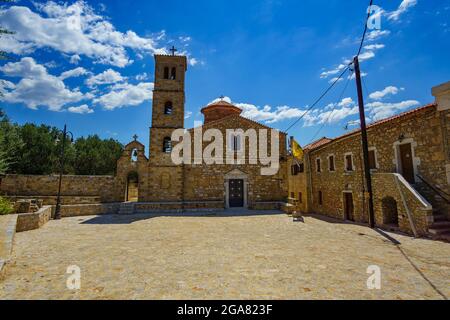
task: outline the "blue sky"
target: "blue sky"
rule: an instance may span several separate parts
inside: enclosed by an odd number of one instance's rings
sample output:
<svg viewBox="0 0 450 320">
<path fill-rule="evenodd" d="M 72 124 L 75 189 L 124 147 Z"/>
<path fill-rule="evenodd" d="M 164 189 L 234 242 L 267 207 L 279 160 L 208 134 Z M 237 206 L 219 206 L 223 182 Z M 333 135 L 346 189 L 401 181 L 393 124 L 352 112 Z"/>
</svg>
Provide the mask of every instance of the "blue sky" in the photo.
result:
<svg viewBox="0 0 450 320">
<path fill-rule="evenodd" d="M 0 25 L 17 32 L 0 40 L 0 49 L 9 52 L 12 60 L 0 62 L 1 89 L 4 95 L 1 104 L 13 121 L 41 123 L 62 127 L 66 122 L 75 136 L 98 134 L 105 138 L 112 137 L 126 144 L 136 132 L 147 147 L 151 115 L 151 103 L 154 67 L 153 54 L 163 52 L 173 45 L 189 56 L 186 90 L 186 127 L 192 127 L 195 121 L 201 121 L 200 108 L 223 94 L 244 110 L 244 115 L 281 130 L 286 129 L 322 92 L 339 72 L 339 66 L 356 53 L 365 18 L 368 0 L 336 0 L 194 1 L 104 1 L 80 2 L 21 1 L 3 6 L 0 12 Z M 450 0 L 380 0 L 373 3 L 381 8 L 381 30 L 370 30 L 361 58 L 364 77 L 367 118 L 372 121 L 432 102 L 431 87 L 450 80 L 450 64 L 447 59 L 450 48 Z M 345 77 L 329 95 L 290 132 L 304 146 L 314 137 L 333 136 L 345 133 L 344 126 L 354 129 L 357 116 L 355 83 Z"/>
</svg>

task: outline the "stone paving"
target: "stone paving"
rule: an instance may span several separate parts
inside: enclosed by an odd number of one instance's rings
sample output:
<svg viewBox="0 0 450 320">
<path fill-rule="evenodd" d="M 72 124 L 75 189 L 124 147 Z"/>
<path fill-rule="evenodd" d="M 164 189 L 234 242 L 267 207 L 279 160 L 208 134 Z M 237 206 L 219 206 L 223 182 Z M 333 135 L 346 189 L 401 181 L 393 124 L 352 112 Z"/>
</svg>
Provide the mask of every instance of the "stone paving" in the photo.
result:
<svg viewBox="0 0 450 320">
<path fill-rule="evenodd" d="M 395 245 L 383 235 L 363 226 L 326 221 L 318 217 L 307 217 L 304 223 L 294 223 L 291 218 L 281 214 L 272 215 L 187 217 L 163 216 L 108 216 L 68 218 L 58 221 L 51 221 L 41 229 L 17 234 L 12 263 L 7 267 L 5 279 L 0 282 L 0 299 L 443 299 L 450 296 L 450 244 L 389 234 L 402 244 Z M 66 288 L 67 268 L 70 264 L 81 267 L 81 289 L 75 292 Z M 382 273 L 382 290 L 368 290 L 366 282 L 369 276 L 366 272 L 369 265 L 379 265 Z"/>
</svg>

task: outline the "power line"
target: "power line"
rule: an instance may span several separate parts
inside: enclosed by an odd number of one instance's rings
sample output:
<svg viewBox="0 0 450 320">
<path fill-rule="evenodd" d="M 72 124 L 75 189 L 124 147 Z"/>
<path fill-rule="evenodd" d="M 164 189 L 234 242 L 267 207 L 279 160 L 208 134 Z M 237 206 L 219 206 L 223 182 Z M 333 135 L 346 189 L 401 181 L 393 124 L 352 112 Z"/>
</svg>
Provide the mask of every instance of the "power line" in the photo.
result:
<svg viewBox="0 0 450 320">
<path fill-rule="evenodd" d="M 303 114 L 303 115 L 287 128 L 284 132 L 287 132 L 293 127 L 306 116 L 306 114 L 310 112 L 311 110 L 315 108 L 315 107 L 328 93 L 336 84 L 336 83 L 340 81 L 340 80 L 347 71 L 349 68 L 349 66 L 347 66 L 341 74 L 335 80 L 324 92 L 311 106 L 311 107 L 306 110 Z"/>
<path fill-rule="evenodd" d="M 339 76 L 335 80 L 310 107 L 295 121 L 283 132 L 287 132 L 286 133 L 305 117 L 311 110 L 315 108 L 315 107 L 341 79 L 353 63 L 354 62 L 350 62 Z M 371 14 L 370 6 L 371 8 L 373 4 L 373 0 L 370 0 L 368 14 L 365 23 L 364 31 L 362 36 L 361 41 L 357 55 L 358 56 L 360 55 L 362 48 L 364 44 L 365 38 L 368 29 L 367 25 Z"/>
<path fill-rule="evenodd" d="M 365 38 L 368 28 L 368 23 L 371 13 L 370 7 L 371 8 L 373 4 L 373 0 L 370 0 L 368 14 L 365 23 L 364 31 L 362 36 L 361 41 L 358 52 L 356 56 L 359 56 L 362 50 L 364 44 Z"/>
<path fill-rule="evenodd" d="M 339 103 L 335 103 L 331 112 L 328 116 L 327 118 L 322 125 L 315 134 L 311 140 L 309 144 L 311 144 L 316 138 L 328 122 L 335 110 Z M 343 90 L 342 91 L 338 99 L 338 101 L 341 101 L 351 80 L 351 76 L 349 76 Z"/>
<path fill-rule="evenodd" d="M 367 87 L 366 82 L 364 78 L 365 77 L 361 77 L 364 88 L 366 92 L 366 97 L 370 99 L 370 93 L 369 93 L 370 91 L 368 89 L 368 85 Z M 370 113 L 373 114 L 374 114 L 374 110 L 375 108 L 373 104 L 371 104 L 370 107 Z M 374 120 L 375 119 L 372 119 L 372 123 Z"/>
</svg>

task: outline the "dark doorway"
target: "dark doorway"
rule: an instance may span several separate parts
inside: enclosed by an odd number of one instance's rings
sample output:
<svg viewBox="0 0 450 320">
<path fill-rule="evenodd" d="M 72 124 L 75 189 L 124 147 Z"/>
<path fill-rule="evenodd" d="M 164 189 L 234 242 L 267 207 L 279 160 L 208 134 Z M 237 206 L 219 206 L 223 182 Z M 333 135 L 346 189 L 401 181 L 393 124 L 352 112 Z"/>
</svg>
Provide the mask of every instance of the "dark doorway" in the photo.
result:
<svg viewBox="0 0 450 320">
<path fill-rule="evenodd" d="M 382 201 L 383 225 L 388 225 L 397 226 L 399 225 L 398 212 L 397 203 L 395 199 L 391 197 L 385 197 Z"/>
<path fill-rule="evenodd" d="M 350 221 L 354 221 L 354 209 L 353 194 L 351 193 L 344 193 L 344 205 L 345 219 Z"/>
<path fill-rule="evenodd" d="M 410 143 L 407 144 L 403 144 L 399 146 L 399 147 L 401 170 L 403 177 L 410 183 L 415 183 L 414 170 L 412 151 L 412 147 Z"/>
<path fill-rule="evenodd" d="M 138 174 L 135 172 L 131 172 L 127 177 L 127 183 L 126 198 L 126 202 L 138 202 L 139 193 L 138 189 L 139 183 Z"/>
<path fill-rule="evenodd" d="M 244 181 L 239 179 L 232 179 L 234 180 L 229 180 L 229 206 L 232 208 L 238 207 L 243 207 L 244 205 Z"/>
</svg>

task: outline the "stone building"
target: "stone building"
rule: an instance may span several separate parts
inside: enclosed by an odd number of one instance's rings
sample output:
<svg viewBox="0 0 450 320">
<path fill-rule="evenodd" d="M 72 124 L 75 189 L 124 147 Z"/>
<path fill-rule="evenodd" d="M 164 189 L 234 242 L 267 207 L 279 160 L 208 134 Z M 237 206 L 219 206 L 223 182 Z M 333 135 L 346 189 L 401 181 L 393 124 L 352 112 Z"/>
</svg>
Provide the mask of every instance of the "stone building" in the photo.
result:
<svg viewBox="0 0 450 320">
<path fill-rule="evenodd" d="M 125 146 L 123 153 L 117 163 L 117 171 L 115 176 L 64 176 L 62 182 L 63 215 L 81 215 L 118 212 L 123 213 L 161 211 L 180 211 L 192 209 L 221 209 L 233 207 L 240 207 L 252 209 L 278 209 L 287 199 L 287 151 L 285 134 L 241 116 L 241 109 L 222 100 L 209 105 L 202 109 L 205 118 L 204 125 L 197 128 L 185 130 L 185 76 L 187 69 L 187 60 L 185 56 L 169 55 L 155 55 L 155 78 L 150 135 L 149 158 L 146 157 L 144 145 L 135 139 Z M 6 175 L 0 185 L 0 193 L 13 199 L 27 198 L 42 199 L 44 203 L 54 205 L 57 192 L 58 176 L 38 176 Z M 229 163 L 229 154 L 224 153 L 218 164 L 208 164 L 195 158 L 200 153 L 200 159 L 209 146 L 209 142 L 202 136 L 211 129 L 223 136 L 223 150 L 231 150 L 234 161 Z M 191 140 L 192 152 L 194 158 L 192 162 L 175 163 L 172 158 L 172 151 L 184 138 L 177 142 L 172 140 L 172 133 L 181 130 L 190 134 L 186 141 Z M 262 142 L 261 138 L 265 133 L 267 138 L 265 145 L 270 154 L 277 154 L 278 169 L 268 176 L 261 173 L 269 164 L 257 160 L 259 154 L 254 152 L 252 146 Z M 259 134 L 257 143 L 250 143 L 249 129 Z M 235 136 L 228 138 L 229 130 L 235 131 Z M 273 133 L 278 139 L 278 147 L 274 143 Z M 200 135 L 200 146 L 195 140 Z"/>
<path fill-rule="evenodd" d="M 449 202 L 450 196 L 450 152 L 449 148 L 450 130 L 450 82 L 434 88 L 433 93 L 437 102 L 374 123 L 368 126 L 369 156 L 374 191 L 373 198 L 377 225 L 420 235 L 429 233 L 442 235 L 449 231 L 450 209 Z M 305 158 L 300 164 L 290 159 L 289 186 L 289 193 L 300 201 L 299 207 L 302 212 L 317 213 L 340 219 L 364 223 L 368 222 L 368 201 L 365 190 L 364 174 L 362 157 L 361 134 L 360 129 L 334 139 L 322 138 L 305 147 Z"/>
<path fill-rule="evenodd" d="M 247 151 L 244 164 L 226 164 L 224 153 L 224 164 L 208 165 L 194 158 L 191 163 L 174 164 L 170 153 L 177 145 L 172 139 L 173 130 L 184 129 L 185 75 L 187 68 L 186 57 L 171 55 L 155 55 L 155 83 L 152 114 L 152 126 L 150 130 L 150 155 L 148 161 L 144 155 L 143 146 L 136 141 L 126 147 L 125 157 L 118 162 L 118 176 L 124 177 L 133 173 L 133 179 L 138 179 L 138 203 L 134 207 L 141 211 L 159 209 L 188 209 L 242 207 L 251 208 L 278 208 L 287 195 L 286 171 L 287 163 L 286 135 L 278 132 L 279 140 L 280 168 L 276 174 L 267 176 L 261 175 L 262 164 L 250 164 L 250 148 L 248 139 L 243 135 L 241 143 Z M 219 130 L 223 136 L 224 150 L 227 146 L 227 130 L 241 129 L 245 132 L 250 129 L 259 130 L 270 130 L 272 129 L 241 116 L 241 109 L 222 100 L 202 108 L 205 119 L 203 126 L 189 130 L 193 155 L 195 143 L 194 138 L 197 132 L 201 136 L 209 129 Z M 131 168 L 128 160 L 132 149 L 137 149 L 138 157 Z M 204 141 L 199 150 L 202 155 L 207 145 Z M 272 141 L 268 139 L 268 150 Z M 132 185 L 127 181 L 126 185 Z"/>
</svg>

